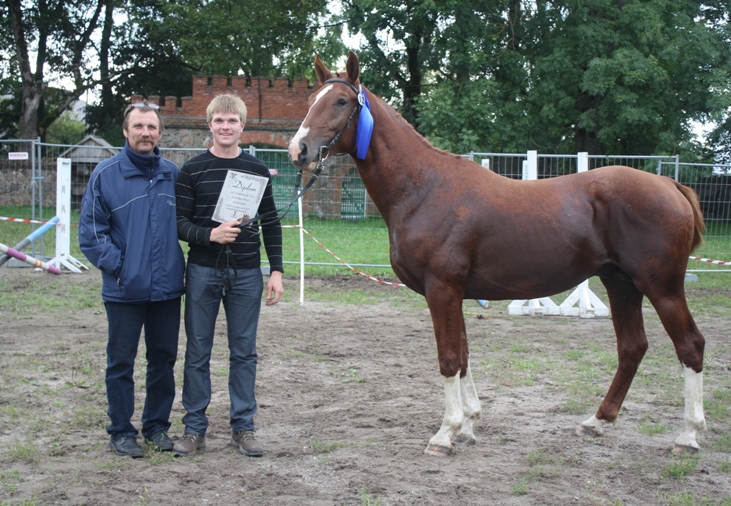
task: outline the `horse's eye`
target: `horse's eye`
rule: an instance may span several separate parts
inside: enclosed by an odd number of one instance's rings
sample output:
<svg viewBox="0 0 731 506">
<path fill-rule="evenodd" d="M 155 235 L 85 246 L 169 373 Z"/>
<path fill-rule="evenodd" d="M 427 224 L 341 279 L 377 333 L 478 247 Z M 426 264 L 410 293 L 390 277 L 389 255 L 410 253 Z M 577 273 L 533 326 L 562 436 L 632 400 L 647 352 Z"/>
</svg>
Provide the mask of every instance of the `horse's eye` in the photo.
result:
<svg viewBox="0 0 731 506">
<path fill-rule="evenodd" d="M 342 98 L 338 100 L 337 105 L 339 106 L 343 106 L 347 105 L 348 101 L 346 99 Z"/>
</svg>

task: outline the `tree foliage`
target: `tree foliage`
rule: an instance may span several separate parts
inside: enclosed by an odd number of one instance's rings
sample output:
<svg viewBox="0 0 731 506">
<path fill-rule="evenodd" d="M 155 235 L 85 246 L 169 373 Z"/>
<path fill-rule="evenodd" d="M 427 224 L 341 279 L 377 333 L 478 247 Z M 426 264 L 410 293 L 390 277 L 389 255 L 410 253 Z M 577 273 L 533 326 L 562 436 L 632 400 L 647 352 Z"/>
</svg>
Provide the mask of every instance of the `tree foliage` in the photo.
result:
<svg viewBox="0 0 731 506">
<path fill-rule="evenodd" d="M 692 120 L 707 121 L 728 115 L 730 101 L 731 52 L 726 2 L 697 3 L 686 0 L 591 0 L 456 2 L 444 0 L 346 1 L 345 18 L 351 30 L 361 34 L 366 42 L 360 53 L 364 68 L 363 79 L 376 91 L 400 106 L 406 118 L 437 144 L 451 150 L 522 151 L 535 148 L 544 152 L 582 151 L 644 154 L 677 152 L 678 146 L 690 146 Z"/>
<path fill-rule="evenodd" d="M 74 118 L 70 111 L 66 111 L 61 115 L 48 127 L 46 134 L 45 141 L 49 143 L 55 144 L 72 145 L 77 143 L 82 140 L 85 136 L 86 127 L 85 123 Z"/>
<path fill-rule="evenodd" d="M 4 0 L 0 8 L 4 21 L 0 27 L 3 31 L 2 40 L 10 45 L 3 46 L 3 75 L 14 74 L 20 83 L 20 107 L 17 125 L 18 135 L 23 138 L 33 138 L 44 133 L 48 127 L 72 102 L 93 85 L 88 50 L 105 0 L 78 0 L 72 3 L 61 0 L 38 0 L 34 2 L 24 2 L 20 0 Z M 71 82 L 66 92 L 56 94 L 56 100 L 48 100 L 48 71 L 56 79 Z"/>
<path fill-rule="evenodd" d="M 282 77 L 294 78 L 311 75 L 313 53 L 319 51 L 344 53 L 344 47 L 337 32 L 338 26 L 324 26 L 327 20 L 324 0 L 275 0 L 244 2 L 232 0 L 181 0 L 173 3 L 160 0 L 128 0 L 125 7 L 126 22 L 111 29 L 110 39 L 114 41 L 103 61 L 108 61 L 110 70 L 126 65 L 129 70 L 103 84 L 100 104 L 90 108 L 90 123 L 110 138 L 114 138 L 123 101 L 133 94 L 183 97 L 191 94 L 192 74 L 261 76 L 269 78 Z"/>
<path fill-rule="evenodd" d="M 107 138 L 120 138 L 120 115 L 130 95 L 189 96 L 193 73 L 314 79 L 311 60 L 317 52 L 330 65 L 340 62 L 346 50 L 341 34 L 343 24 L 364 43 L 355 48 L 361 61 L 364 84 L 394 105 L 435 144 L 453 151 L 517 151 L 666 154 L 688 149 L 703 157 L 714 150 L 703 150 L 692 138 L 693 121 L 714 122 L 719 126 L 711 136 L 718 158 L 728 145 L 731 103 L 731 29 L 729 25 L 729 0 L 539 0 L 342 0 L 174 0 L 2 0 L 0 7 L 0 93 L 13 98 L 0 101 L 0 136 L 41 136 L 70 103 L 88 90 L 94 90 L 96 100 L 87 110 L 90 127 Z M 63 83 L 65 88 L 51 94 L 51 84 Z M 329 10 L 340 6 L 337 19 Z"/>
<path fill-rule="evenodd" d="M 12 43 L 0 62 L 0 83 L 8 93 L 18 91 L 12 84 L 13 80 L 19 82 L 21 111 L 14 111 L 19 119 L 16 130 L 23 136 L 43 135 L 47 127 L 77 98 L 90 88 L 98 94 L 96 104 L 89 107 L 88 121 L 93 129 L 109 134 L 119 129 L 121 110 L 131 94 L 189 96 L 193 73 L 275 77 L 300 77 L 312 73 L 312 58 L 316 52 L 344 54 L 338 25 L 327 25 L 326 0 L 256 0 L 249 2 L 230 0 L 80 0 L 73 2 L 62 0 L 3 0 L 0 37 Z M 47 93 L 49 82 L 47 72 L 67 86 L 66 96 L 58 103 L 49 103 Z"/>
</svg>

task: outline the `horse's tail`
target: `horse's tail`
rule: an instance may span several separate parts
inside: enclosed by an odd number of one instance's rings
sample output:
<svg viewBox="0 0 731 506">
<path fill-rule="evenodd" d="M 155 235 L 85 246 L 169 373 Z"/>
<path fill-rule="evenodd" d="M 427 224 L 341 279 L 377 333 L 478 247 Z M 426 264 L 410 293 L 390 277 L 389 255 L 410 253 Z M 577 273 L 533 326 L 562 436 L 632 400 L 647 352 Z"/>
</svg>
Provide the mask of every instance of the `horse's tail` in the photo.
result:
<svg viewBox="0 0 731 506">
<path fill-rule="evenodd" d="M 691 205 L 694 217 L 694 236 L 691 251 L 703 243 L 703 234 L 705 230 L 705 224 L 697 194 L 693 189 L 676 182 L 676 185 L 679 190 L 685 197 Z"/>
</svg>

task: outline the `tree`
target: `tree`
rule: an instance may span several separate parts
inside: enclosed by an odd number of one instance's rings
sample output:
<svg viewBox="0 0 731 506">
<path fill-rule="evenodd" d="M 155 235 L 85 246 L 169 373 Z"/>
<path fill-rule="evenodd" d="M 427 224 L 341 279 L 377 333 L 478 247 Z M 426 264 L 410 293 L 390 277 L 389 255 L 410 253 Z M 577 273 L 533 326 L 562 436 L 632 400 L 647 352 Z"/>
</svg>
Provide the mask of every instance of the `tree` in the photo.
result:
<svg viewBox="0 0 731 506">
<path fill-rule="evenodd" d="M 551 132 L 554 139 L 560 137 L 573 138 L 575 151 L 648 154 L 675 153 L 678 146 L 691 138 L 691 120 L 707 119 L 719 105 L 728 104 L 731 47 L 723 35 L 724 27 L 717 22 L 718 10 L 688 0 L 629 0 L 619 3 L 612 0 L 600 0 L 589 3 L 566 2 L 547 4 L 542 12 L 535 11 L 524 22 L 531 26 L 530 33 L 544 32 L 547 36 L 530 40 L 533 85 L 527 92 L 531 115 L 537 115 L 536 130 L 542 132 Z"/>
<path fill-rule="evenodd" d="M 713 148 L 713 162 L 716 163 L 726 165 L 731 165 L 731 116 L 726 119 L 725 122 L 717 126 L 709 135 L 709 142 Z M 731 168 L 725 170 L 726 174 L 731 174 Z"/>
<path fill-rule="evenodd" d="M 47 127 L 94 83 L 88 65 L 88 51 L 105 0 L 78 0 L 72 3 L 61 0 L 39 0 L 33 3 L 25 3 L 21 0 L 3 0 L 2 13 L 7 22 L 3 27 L 12 37 L 13 56 L 19 73 L 21 98 L 20 113 L 17 130 L 20 137 L 28 139 L 43 135 Z M 53 103 L 45 100 L 48 86 L 46 70 L 47 65 L 57 79 L 65 79 L 72 83 L 70 90 L 59 97 L 59 102 Z"/>
<path fill-rule="evenodd" d="M 124 9 L 126 19 L 123 24 L 114 24 L 114 15 L 109 13 L 110 0 L 105 16 L 100 54 L 101 93 L 99 103 L 88 108 L 88 120 L 91 126 L 108 139 L 118 138 L 120 115 L 126 98 L 133 94 L 182 97 L 191 94 L 192 74 L 262 76 L 267 78 L 284 77 L 313 77 L 312 60 L 316 53 L 341 55 L 346 51 L 341 41 L 340 26 L 328 23 L 325 0 L 274 0 L 243 2 L 228 0 L 181 0 L 174 2 L 151 0 L 127 0 Z"/>
<path fill-rule="evenodd" d="M 372 89 L 400 107 L 403 115 L 438 145 L 452 149 L 564 152 L 568 151 L 654 153 L 675 153 L 678 145 L 691 146 L 691 120 L 717 119 L 730 104 L 731 39 L 728 35 L 728 6 L 722 2 L 697 3 L 686 0 L 594 0 L 590 2 L 561 1 L 454 2 L 445 0 L 357 1 L 345 0 L 344 18 L 350 29 L 363 35 L 366 43 L 359 53 L 364 69 L 363 76 Z"/>
<path fill-rule="evenodd" d="M 431 52 L 435 50 L 435 36 L 438 31 L 439 12 L 435 2 L 416 0 L 393 1 L 389 0 L 343 0 L 343 18 L 347 23 L 351 33 L 358 33 L 364 37 L 366 43 L 358 50 L 365 83 L 376 93 L 400 108 L 401 112 L 409 121 L 414 122 L 419 113 L 415 102 L 420 95 L 426 74 L 430 70 L 436 70 Z"/>
<path fill-rule="evenodd" d="M 0 85 L 5 91 L 20 90 L 17 132 L 23 137 L 43 136 L 49 125 L 75 100 L 88 90 L 96 90 L 98 100 L 88 108 L 88 121 L 92 129 L 109 133 L 118 131 L 123 105 L 131 94 L 184 96 L 190 94 L 193 73 L 301 78 L 304 72 L 312 76 L 312 59 L 316 52 L 342 54 L 345 50 L 340 40 L 339 25 L 325 25 L 327 18 L 326 0 L 255 0 L 251 2 L 228 0 L 181 0 L 174 2 L 159 0 L 78 0 L 72 3 L 61 0 L 3 0 L 0 36 L 11 42 L 12 51 L 0 51 Z M 48 100 L 49 76 L 68 87 L 58 103 Z M 0 121 L 4 111 L 11 109 L 7 103 L 0 106 Z M 19 82 L 19 87 L 11 86 L 13 79 Z"/>
<path fill-rule="evenodd" d="M 71 112 L 67 110 L 56 119 L 48 128 L 46 133 L 45 142 L 56 144 L 73 145 L 80 141 L 84 138 L 86 129 L 85 123 L 74 118 Z"/>
</svg>

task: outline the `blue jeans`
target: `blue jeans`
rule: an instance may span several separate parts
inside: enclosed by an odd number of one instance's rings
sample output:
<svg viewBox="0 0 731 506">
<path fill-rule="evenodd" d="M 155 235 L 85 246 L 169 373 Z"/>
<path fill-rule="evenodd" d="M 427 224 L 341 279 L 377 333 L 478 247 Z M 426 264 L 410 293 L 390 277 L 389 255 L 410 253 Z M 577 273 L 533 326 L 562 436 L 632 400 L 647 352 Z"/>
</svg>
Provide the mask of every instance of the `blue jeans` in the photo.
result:
<svg viewBox="0 0 731 506">
<path fill-rule="evenodd" d="M 256 336 L 263 289 L 263 279 L 260 269 L 238 269 L 231 287 L 224 292 L 221 277 L 221 269 L 189 263 L 186 270 L 185 325 L 187 340 L 184 371 L 183 405 L 186 410 L 183 420 L 187 432 L 205 436 L 208 426 L 206 411 L 211 399 L 210 360 L 214 337 L 215 324 L 222 300 L 224 308 L 228 332 L 229 362 L 230 424 L 233 432 L 244 430 L 254 430 L 253 418 L 257 410 L 257 405 L 254 392 L 257 366 Z M 233 279 L 234 274 L 231 268 L 229 273 Z"/>
<path fill-rule="evenodd" d="M 113 437 L 121 435 L 135 435 L 139 432 L 130 421 L 134 412 L 134 365 L 141 333 L 144 327 L 147 365 L 146 378 L 146 396 L 141 420 L 143 436 L 149 436 L 159 431 L 167 431 L 170 426 L 169 418 L 175 395 L 174 367 L 177 356 L 181 301 L 180 297 L 165 301 L 134 304 L 105 302 L 109 329 L 108 330 L 106 385 L 108 404 L 108 415 L 111 421 L 106 431 Z"/>
</svg>

